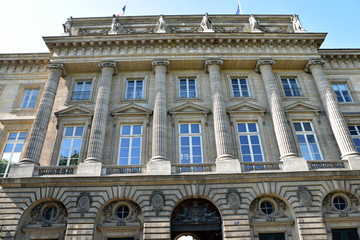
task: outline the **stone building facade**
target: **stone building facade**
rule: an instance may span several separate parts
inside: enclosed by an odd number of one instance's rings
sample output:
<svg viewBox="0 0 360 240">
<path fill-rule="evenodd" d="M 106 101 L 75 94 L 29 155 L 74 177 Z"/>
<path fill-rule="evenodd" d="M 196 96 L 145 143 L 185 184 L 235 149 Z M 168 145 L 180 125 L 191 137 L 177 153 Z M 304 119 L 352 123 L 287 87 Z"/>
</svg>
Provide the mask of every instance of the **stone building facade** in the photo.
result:
<svg viewBox="0 0 360 240">
<path fill-rule="evenodd" d="M 320 49 L 326 34 L 305 32 L 296 15 L 204 15 L 83 18 L 69 18 L 65 24 L 63 36 L 43 37 L 50 53 L 32 54 L 0 54 L 0 148 L 1 152 L 0 225 L 0 239 L 180 239 L 187 234 L 198 239 L 358 239 L 360 228 L 360 154 L 360 49 Z"/>
</svg>

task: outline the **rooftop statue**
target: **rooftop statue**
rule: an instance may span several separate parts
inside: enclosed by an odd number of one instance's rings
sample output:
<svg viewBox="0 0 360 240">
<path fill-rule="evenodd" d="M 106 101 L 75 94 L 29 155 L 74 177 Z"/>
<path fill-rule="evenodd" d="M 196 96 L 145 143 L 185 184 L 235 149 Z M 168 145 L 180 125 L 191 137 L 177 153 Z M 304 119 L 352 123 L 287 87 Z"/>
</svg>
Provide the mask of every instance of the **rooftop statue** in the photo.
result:
<svg viewBox="0 0 360 240">
<path fill-rule="evenodd" d="M 259 28 L 259 23 L 255 18 L 252 13 L 250 17 L 249 16 L 249 20 L 251 31 L 252 32 L 262 32 Z"/>
<path fill-rule="evenodd" d="M 64 30 L 64 34 L 70 36 L 72 35 L 71 30 L 73 23 L 73 19 L 71 15 L 63 25 L 62 23 Z"/>
<path fill-rule="evenodd" d="M 200 25 L 202 29 L 203 32 L 214 32 L 211 20 L 208 16 L 208 13 L 206 13 L 203 17 L 203 18 Z"/>
<path fill-rule="evenodd" d="M 293 24 L 293 28 L 295 33 L 304 32 L 306 32 L 306 30 L 304 30 L 299 19 L 298 15 L 294 14 L 291 18 L 291 20 Z"/>
<path fill-rule="evenodd" d="M 123 30 L 123 26 L 122 28 L 121 23 L 119 17 L 117 17 L 114 13 L 113 18 L 111 28 L 109 32 L 109 34 L 118 34 L 122 32 Z"/>
<path fill-rule="evenodd" d="M 161 13 L 159 20 L 157 22 L 155 30 L 156 33 L 166 33 L 167 31 L 167 25 L 165 21 L 164 17 Z"/>
</svg>

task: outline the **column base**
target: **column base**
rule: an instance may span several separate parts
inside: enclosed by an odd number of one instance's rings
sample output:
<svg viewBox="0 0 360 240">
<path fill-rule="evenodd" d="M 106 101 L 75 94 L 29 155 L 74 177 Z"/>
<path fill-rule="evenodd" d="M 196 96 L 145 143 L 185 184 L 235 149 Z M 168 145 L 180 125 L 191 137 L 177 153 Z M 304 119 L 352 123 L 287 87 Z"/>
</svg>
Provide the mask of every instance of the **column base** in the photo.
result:
<svg viewBox="0 0 360 240">
<path fill-rule="evenodd" d="M 83 161 L 88 164 L 89 163 L 102 163 L 102 160 L 94 157 L 91 157 L 87 158 Z"/>
<path fill-rule="evenodd" d="M 302 157 L 287 157 L 280 160 L 283 162 L 283 170 L 286 172 L 305 171 L 309 171 L 309 169 L 307 161 Z"/>
<path fill-rule="evenodd" d="M 10 169 L 8 176 L 8 178 L 28 178 L 32 177 L 35 169 L 35 166 L 37 165 L 28 163 L 26 164 L 14 164 Z"/>
<path fill-rule="evenodd" d="M 351 156 L 353 157 L 349 157 L 346 159 L 348 162 L 349 166 L 351 170 L 360 170 L 360 156 Z"/>
<path fill-rule="evenodd" d="M 81 163 L 78 165 L 77 172 L 77 176 L 101 176 L 102 168 L 102 163 L 100 162 L 87 162 L 85 163 Z"/>
<path fill-rule="evenodd" d="M 171 175 L 171 165 L 170 161 L 166 160 L 152 160 L 155 158 L 152 158 L 148 163 L 146 169 L 146 174 L 149 175 Z"/>
<path fill-rule="evenodd" d="M 219 173 L 240 173 L 241 171 L 241 167 L 240 162 L 238 159 L 230 158 L 221 158 L 217 157 L 219 158 L 216 161 L 216 172 Z"/>
<path fill-rule="evenodd" d="M 33 164 L 37 166 L 41 165 L 36 161 L 32 159 L 28 158 L 23 158 L 25 159 L 21 159 L 19 163 L 22 164 Z"/>
</svg>

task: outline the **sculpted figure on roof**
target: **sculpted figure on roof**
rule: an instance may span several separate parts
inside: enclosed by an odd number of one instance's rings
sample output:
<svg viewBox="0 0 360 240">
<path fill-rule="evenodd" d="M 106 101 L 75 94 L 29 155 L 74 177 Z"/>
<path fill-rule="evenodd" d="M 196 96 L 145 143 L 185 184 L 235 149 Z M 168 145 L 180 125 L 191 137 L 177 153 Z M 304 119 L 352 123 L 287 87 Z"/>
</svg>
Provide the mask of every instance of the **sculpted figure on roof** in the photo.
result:
<svg viewBox="0 0 360 240">
<path fill-rule="evenodd" d="M 73 19 L 71 15 L 70 18 L 68 18 L 66 22 L 63 24 L 64 32 L 67 35 L 71 36 L 71 30 L 73 23 Z"/>
<path fill-rule="evenodd" d="M 123 28 L 121 25 L 120 19 L 121 18 L 117 17 L 114 13 L 111 27 L 109 34 L 117 34 L 122 32 Z"/>
<path fill-rule="evenodd" d="M 304 30 L 300 21 L 298 15 L 294 14 L 291 18 L 291 20 L 293 24 L 294 33 L 295 32 L 306 32 L 306 30 Z"/>
<path fill-rule="evenodd" d="M 251 32 L 261 32 L 261 30 L 259 28 L 259 23 L 255 18 L 252 13 L 251 16 L 250 15 L 249 20 Z"/>
<path fill-rule="evenodd" d="M 203 32 L 214 32 L 211 20 L 208 16 L 208 13 L 206 13 L 203 17 L 203 18 L 200 25 L 202 29 Z"/>
<path fill-rule="evenodd" d="M 167 28 L 167 24 L 166 23 L 163 15 L 161 13 L 159 20 L 157 22 L 155 30 L 156 33 L 166 33 Z"/>
</svg>

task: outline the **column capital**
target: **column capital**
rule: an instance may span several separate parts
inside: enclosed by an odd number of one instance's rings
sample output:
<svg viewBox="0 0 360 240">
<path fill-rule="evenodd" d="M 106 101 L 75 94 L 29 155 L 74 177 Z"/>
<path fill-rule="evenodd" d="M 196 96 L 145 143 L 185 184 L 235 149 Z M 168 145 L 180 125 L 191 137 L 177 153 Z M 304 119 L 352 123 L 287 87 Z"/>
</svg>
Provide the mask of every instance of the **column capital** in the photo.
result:
<svg viewBox="0 0 360 240">
<path fill-rule="evenodd" d="M 259 66 L 260 67 L 262 65 L 271 65 L 275 64 L 275 61 L 272 59 L 259 59 L 257 62 L 255 69 L 256 72 L 260 72 Z"/>
<path fill-rule="evenodd" d="M 116 63 L 114 62 L 101 62 L 97 65 L 101 68 L 107 67 L 112 68 L 116 68 Z"/>
<path fill-rule="evenodd" d="M 49 63 L 47 66 L 48 69 L 58 69 L 62 70 L 64 67 L 64 65 L 60 63 Z"/>
<path fill-rule="evenodd" d="M 310 66 L 317 65 L 321 65 L 321 66 L 325 64 L 326 62 L 325 60 L 321 59 L 310 59 L 307 63 L 304 69 L 305 72 L 310 72 Z"/>
<path fill-rule="evenodd" d="M 205 60 L 205 64 L 207 68 L 209 65 L 222 65 L 223 63 L 223 61 L 219 59 L 215 59 L 211 60 Z"/>
<path fill-rule="evenodd" d="M 160 66 L 167 66 L 171 63 L 167 60 L 165 59 L 158 59 L 160 60 L 156 60 L 152 61 L 152 65 L 153 67 Z"/>
</svg>

